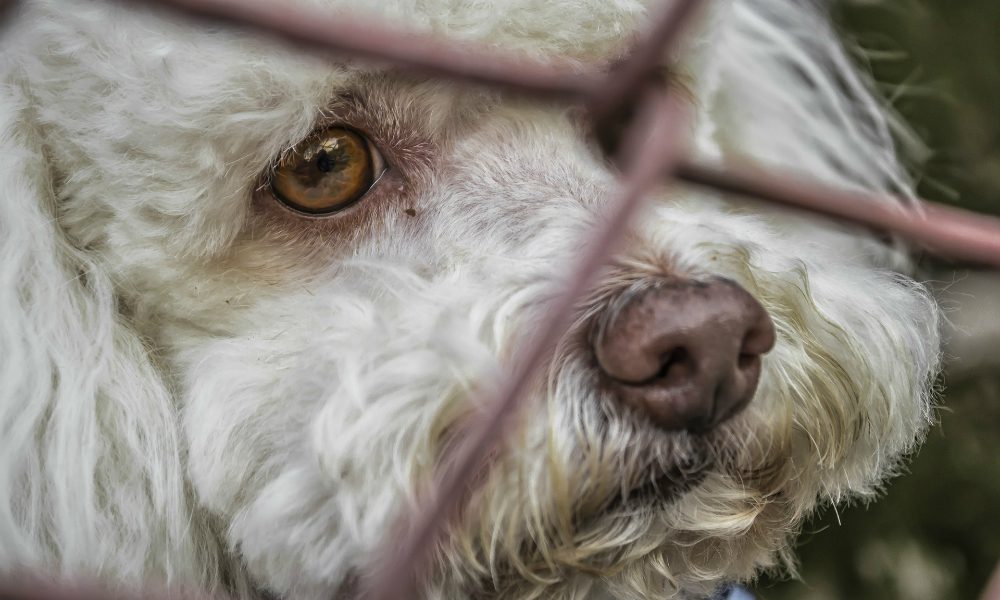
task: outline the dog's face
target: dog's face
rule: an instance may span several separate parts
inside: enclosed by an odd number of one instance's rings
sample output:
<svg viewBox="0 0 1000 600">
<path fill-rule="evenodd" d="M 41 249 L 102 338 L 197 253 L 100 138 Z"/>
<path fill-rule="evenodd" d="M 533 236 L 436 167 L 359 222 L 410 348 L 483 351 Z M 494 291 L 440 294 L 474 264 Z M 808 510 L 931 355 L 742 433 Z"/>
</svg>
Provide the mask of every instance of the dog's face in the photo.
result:
<svg viewBox="0 0 1000 600">
<path fill-rule="evenodd" d="M 202 31 L 118 6 L 40 2 L 29 9 L 34 35 L 23 60 L 58 204 L 58 221 L 73 246 L 93 259 L 114 284 L 122 318 L 146 340 L 174 400 L 194 509 L 219 521 L 223 543 L 261 588 L 289 597 L 326 598 L 358 579 L 453 447 L 564 280 L 586 234 L 605 215 L 615 190 L 615 174 L 594 149 L 574 112 L 492 91 L 432 81 L 384 68 L 325 61 L 229 31 Z M 679 187 L 659 191 L 531 388 L 527 404 L 505 452 L 497 456 L 442 545 L 426 583 L 430 596 L 575 597 L 599 588 L 629 599 L 701 593 L 787 559 L 788 537 L 817 503 L 871 492 L 915 441 L 928 420 L 927 386 L 937 364 L 936 311 L 920 287 L 889 269 L 891 252 L 866 232 Z M 797 36 L 794 30 L 815 17 L 776 0 L 732 5 L 707 16 L 685 76 L 695 118 L 694 150 L 720 159 L 738 154 L 834 180 L 884 189 L 899 171 L 878 131 L 882 117 L 863 111 L 852 79 L 825 90 L 844 67 L 837 60 L 773 52 L 788 40 L 833 51 L 831 40 Z M 400 3 L 383 10 L 405 21 L 516 50 L 601 65 L 619 56 L 645 12 L 632 2 Z M 702 366 L 719 356 L 722 364 L 709 375 Z"/>
</svg>

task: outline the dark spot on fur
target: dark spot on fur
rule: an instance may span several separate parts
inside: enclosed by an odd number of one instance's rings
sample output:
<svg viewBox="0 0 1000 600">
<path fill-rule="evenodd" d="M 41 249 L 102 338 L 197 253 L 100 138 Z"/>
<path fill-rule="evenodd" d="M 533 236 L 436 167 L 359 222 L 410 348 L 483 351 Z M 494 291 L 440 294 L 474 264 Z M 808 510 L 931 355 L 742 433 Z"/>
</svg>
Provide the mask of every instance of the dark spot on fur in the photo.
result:
<svg viewBox="0 0 1000 600">
<path fill-rule="evenodd" d="M 408 208 L 404 210 L 405 214 L 411 217 L 415 217 L 417 213 L 415 209 L 411 208 Z"/>
</svg>

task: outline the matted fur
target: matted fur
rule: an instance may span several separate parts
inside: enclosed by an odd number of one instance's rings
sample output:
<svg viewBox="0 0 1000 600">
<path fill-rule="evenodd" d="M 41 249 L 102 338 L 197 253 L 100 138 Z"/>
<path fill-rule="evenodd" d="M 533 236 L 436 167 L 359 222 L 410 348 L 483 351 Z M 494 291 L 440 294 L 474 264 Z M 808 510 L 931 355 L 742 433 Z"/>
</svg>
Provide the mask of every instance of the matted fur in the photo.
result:
<svg viewBox="0 0 1000 600">
<path fill-rule="evenodd" d="M 583 234 L 600 217 L 614 188 L 613 175 L 584 142 L 573 114 L 479 89 L 419 80 L 382 68 L 324 61 L 233 32 L 200 30 L 124 4 L 79 0 L 22 1 L 0 43 L 0 572 L 32 571 L 129 587 L 155 584 L 249 597 L 328 598 L 358 580 L 405 510 L 503 367 L 517 336 L 539 318 Z M 897 272 L 906 257 L 863 231 L 814 217 L 679 187 L 661 192 L 537 383 L 517 433 L 443 543 L 425 583 L 427 598 L 701 597 L 726 581 L 749 580 L 762 568 L 791 564 L 789 545 L 805 516 L 820 504 L 873 494 L 927 427 L 938 352 L 937 311 L 923 287 Z M 909 194 L 909 182 L 895 155 L 887 117 L 853 69 L 819 8 L 803 0 L 716 1 L 683 53 L 684 78 L 693 98 L 695 150 L 708 160 L 751 160 L 847 186 Z M 621 294 L 675 274 L 731 277 L 755 295 L 773 316 L 778 343 L 764 361 L 759 391 L 745 411 L 709 435 L 660 433 L 601 391 L 584 339 L 587 325 Z M 372 11 L 410 26 L 528 53 L 594 63 L 617 58 L 649 7 L 629 0 L 529 0 L 507 1 L 398 0 L 373 4 Z M 282 154 L 320 125 L 344 123 L 368 135 L 392 168 L 366 200 L 333 219 L 307 220 L 278 207 L 266 188 L 267 173 Z M 629 491 L 668 471 L 687 482 L 671 499 L 624 500 Z M 356 3 L 313 0 L 331 10 Z"/>
</svg>

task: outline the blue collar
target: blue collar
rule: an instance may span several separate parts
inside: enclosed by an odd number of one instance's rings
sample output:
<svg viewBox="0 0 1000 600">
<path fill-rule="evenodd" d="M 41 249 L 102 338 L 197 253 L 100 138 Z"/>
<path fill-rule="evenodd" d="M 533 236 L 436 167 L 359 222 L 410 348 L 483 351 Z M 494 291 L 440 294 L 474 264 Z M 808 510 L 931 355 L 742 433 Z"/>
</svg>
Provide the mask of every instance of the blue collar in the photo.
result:
<svg viewBox="0 0 1000 600">
<path fill-rule="evenodd" d="M 744 587 L 737 585 L 729 585 L 721 588 L 719 592 L 711 599 L 713 600 L 754 600 L 754 596 Z"/>
</svg>

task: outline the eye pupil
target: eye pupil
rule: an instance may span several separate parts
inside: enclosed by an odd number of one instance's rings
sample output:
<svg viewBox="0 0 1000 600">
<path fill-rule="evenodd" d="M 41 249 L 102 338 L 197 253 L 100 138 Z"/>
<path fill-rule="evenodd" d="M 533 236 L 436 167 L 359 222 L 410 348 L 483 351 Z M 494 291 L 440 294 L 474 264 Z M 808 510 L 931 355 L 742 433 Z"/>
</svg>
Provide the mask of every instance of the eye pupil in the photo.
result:
<svg viewBox="0 0 1000 600">
<path fill-rule="evenodd" d="M 330 172 L 334 166 L 334 161 L 325 149 L 319 152 L 316 161 L 316 166 L 318 170 L 325 173 Z"/>
</svg>

